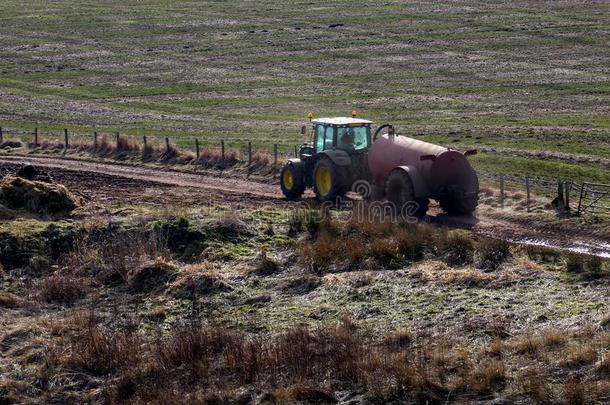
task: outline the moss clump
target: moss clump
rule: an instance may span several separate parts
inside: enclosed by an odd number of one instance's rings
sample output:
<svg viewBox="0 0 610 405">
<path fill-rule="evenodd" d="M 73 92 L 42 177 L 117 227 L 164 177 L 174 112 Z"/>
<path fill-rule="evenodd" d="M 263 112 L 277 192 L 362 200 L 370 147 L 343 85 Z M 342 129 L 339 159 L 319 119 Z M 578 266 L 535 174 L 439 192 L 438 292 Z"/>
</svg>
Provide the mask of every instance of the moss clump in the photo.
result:
<svg viewBox="0 0 610 405">
<path fill-rule="evenodd" d="M 11 176 L 6 176 L 0 183 L 0 202 L 12 209 L 23 209 L 36 214 L 56 215 L 61 214 L 68 214 L 78 207 L 82 205 L 81 199 L 70 192 L 67 188 L 62 185 L 32 180 Z"/>
</svg>

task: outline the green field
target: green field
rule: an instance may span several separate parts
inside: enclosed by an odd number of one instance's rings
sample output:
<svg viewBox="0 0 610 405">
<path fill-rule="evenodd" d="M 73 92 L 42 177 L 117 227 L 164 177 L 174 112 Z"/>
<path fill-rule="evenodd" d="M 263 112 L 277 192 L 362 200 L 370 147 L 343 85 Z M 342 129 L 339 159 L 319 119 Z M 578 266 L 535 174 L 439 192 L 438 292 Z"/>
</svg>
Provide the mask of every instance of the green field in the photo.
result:
<svg viewBox="0 0 610 405">
<path fill-rule="evenodd" d="M 401 133 L 453 146 L 488 148 L 475 162 L 481 170 L 555 177 L 559 174 L 610 182 L 610 3 L 603 1 L 580 2 L 532 1 L 458 1 L 449 3 L 402 1 L 306 1 L 103 1 L 25 1 L 3 0 L 0 18 L 0 124 L 10 136 L 25 136 L 38 126 L 43 136 L 58 135 L 63 128 L 86 135 L 95 130 L 135 135 L 170 136 L 183 144 L 197 136 L 210 142 L 220 139 L 252 139 L 261 147 L 277 142 L 287 151 L 301 139 L 298 130 L 308 110 L 320 115 L 346 115 L 353 110 L 378 123 L 391 122 L 398 126 Z M 532 163 L 538 156 L 523 152 L 539 152 L 546 159 L 543 164 Z M 490 148 L 509 149 L 500 154 Z"/>
</svg>

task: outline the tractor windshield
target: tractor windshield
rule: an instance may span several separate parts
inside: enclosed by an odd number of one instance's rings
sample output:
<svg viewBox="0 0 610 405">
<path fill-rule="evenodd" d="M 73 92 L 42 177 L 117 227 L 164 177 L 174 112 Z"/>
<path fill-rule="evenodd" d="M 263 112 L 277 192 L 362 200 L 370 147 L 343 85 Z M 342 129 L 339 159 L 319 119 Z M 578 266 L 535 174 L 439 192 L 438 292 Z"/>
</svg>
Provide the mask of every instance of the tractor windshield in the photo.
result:
<svg viewBox="0 0 610 405">
<path fill-rule="evenodd" d="M 370 127 L 366 126 L 357 127 L 338 128 L 337 139 L 337 144 L 338 148 L 346 150 L 363 150 L 368 148 L 368 142 L 370 135 Z"/>
</svg>

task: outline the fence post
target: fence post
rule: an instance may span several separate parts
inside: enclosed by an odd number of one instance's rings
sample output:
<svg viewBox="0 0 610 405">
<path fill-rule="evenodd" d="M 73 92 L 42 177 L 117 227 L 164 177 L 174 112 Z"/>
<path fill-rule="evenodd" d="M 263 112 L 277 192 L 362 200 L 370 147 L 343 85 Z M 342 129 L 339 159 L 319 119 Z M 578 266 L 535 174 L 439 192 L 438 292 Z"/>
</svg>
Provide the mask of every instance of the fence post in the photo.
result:
<svg viewBox="0 0 610 405">
<path fill-rule="evenodd" d="M 564 185 L 565 189 L 565 209 L 566 211 L 570 211 L 570 198 L 571 186 L 571 182 L 566 181 Z"/>
<path fill-rule="evenodd" d="M 94 133 L 94 149 L 97 149 L 98 147 L 98 134 L 96 130 Z"/>
<path fill-rule="evenodd" d="M 504 208 L 504 200 L 505 196 L 504 183 L 504 175 L 501 175 L 500 180 L 500 198 L 501 208 Z"/>
<path fill-rule="evenodd" d="M 197 161 L 199 161 L 200 157 L 200 149 L 199 140 L 196 138 L 195 140 L 196 154 Z"/>
<path fill-rule="evenodd" d="M 118 151 L 120 147 L 120 135 L 118 131 L 116 134 L 116 150 Z"/>
<path fill-rule="evenodd" d="M 224 162 L 225 159 L 225 143 L 224 139 L 221 139 L 221 157 Z"/>
<path fill-rule="evenodd" d="M 143 135 L 143 141 L 144 149 L 148 148 L 147 147 L 147 136 L 145 135 Z"/>
<path fill-rule="evenodd" d="M 38 128 L 35 128 L 34 133 L 34 146 L 37 147 L 38 145 Z"/>
<path fill-rule="evenodd" d="M 165 138 L 166 148 L 166 152 L 169 152 L 170 148 L 170 142 L 168 137 Z"/>
<path fill-rule="evenodd" d="M 531 204 L 530 184 L 530 180 L 529 177 L 526 177 L 525 180 L 526 184 L 527 208 L 527 212 L 531 212 L 530 204 Z"/>
<path fill-rule="evenodd" d="M 564 189 L 563 182 L 560 180 L 559 179 L 557 184 L 558 190 L 558 200 L 561 205 L 563 205 L 563 207 L 558 207 L 561 209 L 565 209 L 565 204 Z"/>
<path fill-rule="evenodd" d="M 586 183 L 584 181 L 581 185 L 581 187 L 579 199 L 578 210 L 577 214 L 580 215 L 581 215 L 582 202 L 584 197 Z"/>
<path fill-rule="evenodd" d="M 274 165 L 277 165 L 278 163 L 278 145 L 276 144 L 274 144 Z"/>
<path fill-rule="evenodd" d="M 295 157 L 298 157 L 298 154 L 297 145 L 294 146 Z"/>
<path fill-rule="evenodd" d="M 249 166 L 252 162 L 252 145 L 251 141 L 248 141 L 248 164 Z"/>
<path fill-rule="evenodd" d="M 4 142 L 3 137 L 3 131 L 1 126 L 0 129 L 0 143 L 3 143 Z"/>
<path fill-rule="evenodd" d="M 64 143 L 65 149 L 67 149 L 69 145 L 68 132 L 68 130 L 66 129 L 64 129 Z"/>
</svg>

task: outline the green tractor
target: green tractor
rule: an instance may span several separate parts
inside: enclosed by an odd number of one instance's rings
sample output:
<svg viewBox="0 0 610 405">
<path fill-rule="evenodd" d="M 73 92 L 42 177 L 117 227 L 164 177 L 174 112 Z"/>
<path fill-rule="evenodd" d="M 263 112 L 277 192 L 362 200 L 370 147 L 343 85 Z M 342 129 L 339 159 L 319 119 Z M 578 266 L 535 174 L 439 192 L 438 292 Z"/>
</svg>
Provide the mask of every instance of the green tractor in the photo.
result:
<svg viewBox="0 0 610 405">
<path fill-rule="evenodd" d="M 312 119 L 312 142 L 301 146 L 298 157 L 288 160 L 282 170 L 280 180 L 282 192 L 289 199 L 298 199 L 308 187 L 313 188 L 318 201 L 335 201 L 350 191 L 355 191 L 372 200 L 386 200 L 398 210 L 411 211 L 409 216 L 422 216 L 426 214 L 430 199 L 436 200 L 444 211 L 451 215 L 471 215 L 477 207 L 479 188 L 478 176 L 468 160 L 468 156 L 475 154 L 476 149 L 463 152 L 397 134 L 391 124 L 382 125 L 371 135 L 371 121 L 355 118 L 355 111 L 350 118 L 330 118 Z M 306 133 L 306 127 L 302 127 L 302 134 Z"/>
<path fill-rule="evenodd" d="M 367 179 L 371 177 L 368 171 L 367 154 L 371 141 L 371 121 L 356 118 L 354 113 L 352 118 L 328 118 L 312 119 L 312 142 L 301 146 L 298 153 L 298 158 L 289 159 L 282 169 L 280 177 L 281 188 L 284 195 L 290 199 L 299 199 L 307 188 L 312 188 L 319 202 L 332 201 L 350 191 L 353 183 L 359 179 Z M 302 133 L 306 132 L 307 127 L 303 126 Z"/>
</svg>

